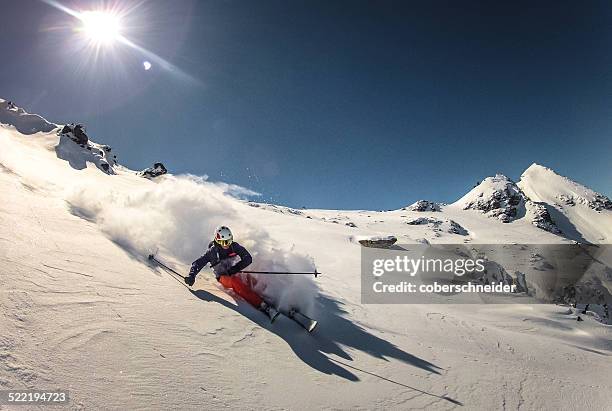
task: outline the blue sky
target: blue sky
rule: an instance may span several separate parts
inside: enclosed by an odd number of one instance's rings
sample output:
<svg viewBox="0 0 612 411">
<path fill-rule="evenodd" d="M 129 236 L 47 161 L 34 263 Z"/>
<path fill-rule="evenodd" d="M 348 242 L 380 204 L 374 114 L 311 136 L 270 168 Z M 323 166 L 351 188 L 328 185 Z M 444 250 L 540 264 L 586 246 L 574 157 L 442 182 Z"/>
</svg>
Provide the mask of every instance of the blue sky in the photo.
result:
<svg viewBox="0 0 612 411">
<path fill-rule="evenodd" d="M 171 64 L 166 67 L 153 60 L 151 70 L 145 71 L 141 63 L 151 57 L 120 44 L 101 49 L 97 57 L 76 45 L 76 19 L 40 1 L 26 0 L 18 2 L 2 1 L 0 51 L 0 96 L 56 122 L 82 122 L 93 139 L 113 146 L 122 163 L 137 170 L 162 160 L 173 173 L 208 174 L 211 179 L 242 185 L 262 193 L 262 200 L 298 207 L 357 209 L 392 209 L 422 199 L 453 202 L 484 177 L 500 172 L 515 179 L 533 162 L 538 162 L 610 196 L 612 139 L 612 4 L 605 2 L 479 2 L 211 1 L 143 2 L 123 18 L 125 36 Z M 76 10 L 98 8 L 101 2 L 62 2 Z M 124 11 L 138 2 L 105 2 Z"/>
</svg>

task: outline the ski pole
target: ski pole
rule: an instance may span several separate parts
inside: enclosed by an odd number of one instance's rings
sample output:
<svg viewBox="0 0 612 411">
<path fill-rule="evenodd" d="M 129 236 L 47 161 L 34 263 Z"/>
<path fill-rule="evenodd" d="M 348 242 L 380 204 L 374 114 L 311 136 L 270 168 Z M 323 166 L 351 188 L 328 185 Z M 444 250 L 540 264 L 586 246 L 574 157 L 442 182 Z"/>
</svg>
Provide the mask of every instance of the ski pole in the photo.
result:
<svg viewBox="0 0 612 411">
<path fill-rule="evenodd" d="M 164 268 L 183 278 L 185 278 L 185 276 L 184 276 L 173 269 L 167 266 L 156 258 L 155 257 L 152 253 L 148 257 L 149 259 L 154 261 Z"/>
<path fill-rule="evenodd" d="M 261 271 L 255 271 L 243 270 L 242 273 L 260 274 L 275 275 L 314 275 L 316 279 L 321 273 L 315 270 L 314 272 L 283 272 Z M 184 278 L 184 276 L 171 268 L 167 266 L 156 258 L 152 253 L 148 258 L 156 262 L 163 267 Z"/>
<path fill-rule="evenodd" d="M 314 275 L 316 279 L 321 273 L 315 270 L 314 272 L 283 272 L 261 271 L 253 271 L 243 270 L 242 273 L 260 274 L 275 275 L 284 275 L 282 274 L 289 275 Z"/>
</svg>

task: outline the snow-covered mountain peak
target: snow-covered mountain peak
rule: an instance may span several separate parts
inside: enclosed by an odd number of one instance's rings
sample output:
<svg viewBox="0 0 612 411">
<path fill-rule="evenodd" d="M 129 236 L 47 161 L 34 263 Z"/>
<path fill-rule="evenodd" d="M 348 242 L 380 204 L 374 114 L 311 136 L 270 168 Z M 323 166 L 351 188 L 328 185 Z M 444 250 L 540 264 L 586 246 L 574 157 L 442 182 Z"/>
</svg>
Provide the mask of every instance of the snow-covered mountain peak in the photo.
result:
<svg viewBox="0 0 612 411">
<path fill-rule="evenodd" d="M 566 177 L 560 175 L 551 169 L 534 163 L 522 174 L 518 185 L 527 196 L 533 201 L 544 202 L 557 205 L 561 208 L 572 207 L 579 205 L 585 206 L 595 211 L 612 210 L 612 201 L 604 195 L 596 192 Z"/>
<path fill-rule="evenodd" d="M 545 206 L 552 219 L 566 237 L 581 242 L 594 242 L 598 243 L 609 241 L 610 237 L 609 228 L 612 222 L 612 202 L 608 197 L 557 173 L 551 169 L 534 163 L 522 174 L 518 185 L 526 197 L 531 201 Z"/>
<path fill-rule="evenodd" d="M 550 172 L 556 174 L 551 168 L 542 165 L 534 162 L 523 172 L 523 174 L 531 172 Z"/>
<path fill-rule="evenodd" d="M 453 204 L 467 210 L 479 210 L 491 217 L 497 218 L 503 222 L 509 222 L 517 218 L 524 210 L 524 198 L 521 191 L 513 181 L 503 174 L 497 174 L 493 177 L 487 177 L 464 196 Z"/>
<path fill-rule="evenodd" d="M 557 173 L 550 168 L 534 163 L 522 173 L 518 184 L 501 174 L 486 178 L 469 192 L 451 205 L 466 210 L 477 210 L 490 217 L 496 218 L 506 223 L 526 217 L 536 227 L 578 242 L 604 242 L 611 237 L 609 228 L 612 224 L 612 202 L 609 198 Z"/>
</svg>

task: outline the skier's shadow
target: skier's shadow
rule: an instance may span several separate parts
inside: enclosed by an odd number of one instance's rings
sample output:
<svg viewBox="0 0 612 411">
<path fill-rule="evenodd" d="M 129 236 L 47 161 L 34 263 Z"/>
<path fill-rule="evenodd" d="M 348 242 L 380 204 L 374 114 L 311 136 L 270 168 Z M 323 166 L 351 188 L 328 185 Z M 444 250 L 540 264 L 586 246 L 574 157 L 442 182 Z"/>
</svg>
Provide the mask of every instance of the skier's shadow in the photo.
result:
<svg viewBox="0 0 612 411">
<path fill-rule="evenodd" d="M 205 301 L 218 303 L 238 312 L 264 328 L 276 334 L 285 340 L 300 359 L 313 368 L 325 374 L 334 375 L 353 381 L 359 381 L 358 376 L 351 372 L 349 368 L 384 379 L 393 383 L 407 387 L 406 385 L 385 378 L 339 360 L 333 359 L 328 355 L 335 355 L 347 361 L 353 361 L 352 357 L 347 353 L 343 347 L 351 347 L 385 361 L 395 359 L 433 374 L 440 374 L 441 368 L 430 362 L 402 350 L 391 343 L 370 333 L 359 325 L 344 317 L 347 312 L 341 308 L 340 303 L 325 296 L 319 296 L 318 301 L 321 306 L 320 313 L 325 313 L 318 320 L 317 329 L 310 335 L 291 320 L 282 316 L 273 324 L 261 313 L 246 303 L 240 302 L 235 305 L 204 290 L 191 290 L 192 294 Z"/>
<path fill-rule="evenodd" d="M 273 323 L 263 314 L 246 302 L 239 300 L 235 304 L 202 289 L 193 290 L 185 285 L 177 276 L 169 274 L 177 281 L 187 288 L 196 297 L 204 301 L 217 303 L 235 311 L 285 340 L 300 359 L 313 368 L 328 375 L 336 375 L 351 381 L 359 381 L 359 377 L 348 370 L 352 369 L 373 376 L 394 384 L 420 392 L 425 395 L 431 396 L 446 400 L 458 405 L 463 405 L 456 400 L 424 391 L 390 379 L 329 356 L 334 355 L 348 361 L 354 360 L 342 347 L 350 347 L 362 351 L 382 360 L 395 359 L 433 374 L 439 374 L 442 368 L 428 361 L 402 350 L 391 343 L 370 333 L 358 324 L 345 317 L 348 312 L 341 307 L 341 303 L 322 294 L 318 296 L 319 311 L 322 315 L 318 319 L 318 325 L 314 332 L 309 334 L 298 325 L 288 318 L 281 316 Z"/>
</svg>

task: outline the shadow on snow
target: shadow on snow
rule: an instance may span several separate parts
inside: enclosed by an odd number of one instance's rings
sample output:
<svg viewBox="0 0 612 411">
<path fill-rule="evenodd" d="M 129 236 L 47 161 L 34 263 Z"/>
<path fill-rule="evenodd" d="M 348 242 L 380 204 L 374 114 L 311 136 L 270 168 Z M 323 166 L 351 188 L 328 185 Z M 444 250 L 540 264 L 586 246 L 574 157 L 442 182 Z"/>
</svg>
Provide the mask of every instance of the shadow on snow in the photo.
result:
<svg viewBox="0 0 612 411">
<path fill-rule="evenodd" d="M 272 324 L 266 316 L 242 300 L 237 300 L 237 306 L 202 289 L 194 290 L 188 289 L 194 296 L 204 301 L 217 303 L 235 311 L 285 340 L 294 352 L 302 361 L 320 372 L 331 375 L 335 375 L 351 381 L 359 381 L 359 377 L 348 369 L 355 370 L 426 395 L 442 399 L 457 405 L 463 405 L 462 403 L 449 397 L 437 395 L 396 381 L 333 358 L 328 355 L 335 355 L 347 361 L 353 361 L 352 357 L 344 350 L 342 346 L 355 348 L 383 360 L 395 359 L 433 374 L 440 374 L 441 368 L 430 362 L 402 350 L 389 342 L 370 333 L 357 324 L 344 317 L 346 313 L 339 302 L 322 295 L 318 299 L 322 307 L 319 311 L 323 315 L 318 319 L 318 326 L 313 333 L 309 334 L 288 318 L 281 316 Z"/>
</svg>

